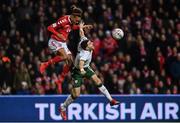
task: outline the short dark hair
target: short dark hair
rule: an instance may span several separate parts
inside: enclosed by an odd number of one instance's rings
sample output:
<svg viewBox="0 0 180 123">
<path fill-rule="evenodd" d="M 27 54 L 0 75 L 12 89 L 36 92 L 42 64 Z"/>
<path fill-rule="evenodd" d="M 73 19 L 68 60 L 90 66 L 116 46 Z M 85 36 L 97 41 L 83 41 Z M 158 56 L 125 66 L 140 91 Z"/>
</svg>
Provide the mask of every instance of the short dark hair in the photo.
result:
<svg viewBox="0 0 180 123">
<path fill-rule="evenodd" d="M 80 43 L 82 44 L 80 44 L 82 49 L 86 50 L 86 49 L 88 45 L 88 41 L 90 40 L 85 40 Z"/>
<path fill-rule="evenodd" d="M 74 5 L 71 6 L 71 10 L 72 12 L 71 13 L 72 15 L 81 17 L 83 12 L 81 8 L 79 8 Z"/>
</svg>

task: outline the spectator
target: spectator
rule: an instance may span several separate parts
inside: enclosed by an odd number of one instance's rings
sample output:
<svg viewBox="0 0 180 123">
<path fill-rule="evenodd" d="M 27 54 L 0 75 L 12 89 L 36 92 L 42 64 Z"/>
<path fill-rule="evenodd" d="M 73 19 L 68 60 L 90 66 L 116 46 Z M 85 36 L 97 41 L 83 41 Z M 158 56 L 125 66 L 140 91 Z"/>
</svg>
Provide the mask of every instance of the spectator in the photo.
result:
<svg viewBox="0 0 180 123">
<path fill-rule="evenodd" d="M 132 86 L 133 86 L 134 81 L 133 80 L 132 76 L 130 75 L 128 75 L 124 85 L 124 94 L 130 94 L 134 91 Z M 135 85 L 134 84 L 134 86 L 135 86 Z"/>
<path fill-rule="evenodd" d="M 16 69 L 16 72 L 14 76 L 13 87 L 14 88 L 18 91 L 19 90 L 21 90 L 23 86 L 27 86 L 27 87 L 31 88 L 32 85 L 30 76 L 26 67 L 25 63 L 23 62 L 22 61 L 19 67 L 19 68 Z M 24 81 L 27 83 L 22 83 Z M 25 85 L 26 84 L 28 85 Z"/>
<path fill-rule="evenodd" d="M 166 89 L 162 80 L 161 82 L 160 80 L 158 89 L 160 94 L 165 94 L 166 93 Z"/>
<path fill-rule="evenodd" d="M 151 94 L 153 91 L 152 85 L 149 83 L 148 82 L 145 86 L 144 91 L 145 94 Z"/>
<path fill-rule="evenodd" d="M 106 36 L 103 41 L 103 49 L 105 50 L 105 54 L 108 56 L 113 53 L 116 49 L 117 48 L 117 44 L 116 40 L 113 39 L 111 35 L 111 32 L 110 31 L 106 31 Z"/>
<path fill-rule="evenodd" d="M 171 68 L 171 73 L 173 77 L 177 80 L 180 80 L 180 53 L 178 53 L 177 56 L 176 60 L 173 62 L 172 61 Z"/>
<path fill-rule="evenodd" d="M 96 56 L 99 56 L 101 52 L 101 47 L 102 43 L 100 39 L 98 38 L 96 33 L 93 33 L 92 36 L 92 40 L 95 48 L 93 54 L 94 52 L 93 57 L 96 58 L 98 57 Z"/>
<path fill-rule="evenodd" d="M 31 94 L 31 90 L 29 89 L 28 84 L 26 81 L 22 81 L 21 84 L 21 86 L 19 90 L 18 89 L 16 93 L 19 95 L 26 95 Z"/>
</svg>

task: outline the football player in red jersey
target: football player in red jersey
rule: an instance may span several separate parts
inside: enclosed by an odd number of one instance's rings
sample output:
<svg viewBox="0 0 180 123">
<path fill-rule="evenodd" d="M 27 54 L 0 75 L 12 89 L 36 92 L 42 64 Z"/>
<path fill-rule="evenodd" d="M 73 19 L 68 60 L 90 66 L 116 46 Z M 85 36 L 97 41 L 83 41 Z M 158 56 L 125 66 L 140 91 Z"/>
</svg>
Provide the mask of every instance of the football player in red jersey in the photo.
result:
<svg viewBox="0 0 180 123">
<path fill-rule="evenodd" d="M 59 18 L 56 23 L 51 24 L 47 29 L 52 33 L 48 43 L 49 48 L 54 52 L 56 52 L 57 56 L 53 57 L 54 58 L 47 60 L 49 61 L 43 62 L 41 63 L 39 69 L 40 73 L 43 74 L 48 66 L 52 64 L 54 64 L 58 62 L 65 61 L 66 64 L 64 65 L 62 75 L 61 77 L 65 77 L 65 75 L 69 72 L 69 68 L 71 65 L 73 60 L 72 55 L 70 51 L 67 46 L 67 44 L 68 36 L 71 30 L 75 30 L 79 29 L 79 27 L 78 23 L 81 21 L 82 11 L 81 9 L 76 7 L 77 6 L 72 6 L 72 11 L 71 15 L 66 15 Z M 92 25 L 84 25 L 84 28 L 89 29 L 93 28 L 92 27 Z"/>
</svg>

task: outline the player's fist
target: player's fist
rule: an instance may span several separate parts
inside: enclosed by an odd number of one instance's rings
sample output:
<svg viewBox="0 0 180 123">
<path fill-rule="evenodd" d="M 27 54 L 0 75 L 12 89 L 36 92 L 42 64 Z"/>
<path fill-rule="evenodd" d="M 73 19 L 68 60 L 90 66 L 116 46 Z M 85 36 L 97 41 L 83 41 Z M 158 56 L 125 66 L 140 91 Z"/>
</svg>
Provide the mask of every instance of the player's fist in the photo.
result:
<svg viewBox="0 0 180 123">
<path fill-rule="evenodd" d="M 84 25 L 84 22 L 82 20 L 79 25 L 80 29 L 83 29 Z"/>
<path fill-rule="evenodd" d="M 91 25 L 84 25 L 83 29 L 84 28 L 89 30 L 93 28 L 93 26 Z"/>
<path fill-rule="evenodd" d="M 84 69 L 81 69 L 80 71 L 83 76 L 86 72 Z"/>
</svg>

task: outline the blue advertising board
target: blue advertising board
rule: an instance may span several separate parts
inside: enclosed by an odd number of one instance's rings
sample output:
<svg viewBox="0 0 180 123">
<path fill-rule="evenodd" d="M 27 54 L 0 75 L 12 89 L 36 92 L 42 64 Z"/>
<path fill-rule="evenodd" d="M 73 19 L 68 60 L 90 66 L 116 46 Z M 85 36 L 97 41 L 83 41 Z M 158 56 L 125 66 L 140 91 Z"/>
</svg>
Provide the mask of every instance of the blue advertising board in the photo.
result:
<svg viewBox="0 0 180 123">
<path fill-rule="evenodd" d="M 111 107 L 105 97 L 101 95 L 82 95 L 73 103 L 68 107 L 67 111 L 68 121 L 85 122 L 83 121 L 94 122 L 180 122 L 180 95 L 125 95 L 121 96 L 115 95 L 113 97 L 121 102 L 120 105 L 115 106 Z M 62 95 L 56 96 L 58 95 L 48 96 L 47 95 L 41 96 L 34 96 L 0 96 L 0 122 L 12 122 L 10 121 L 20 122 L 64 122 L 59 114 L 58 108 L 61 103 L 63 103 L 67 96 L 68 95 Z"/>
</svg>

